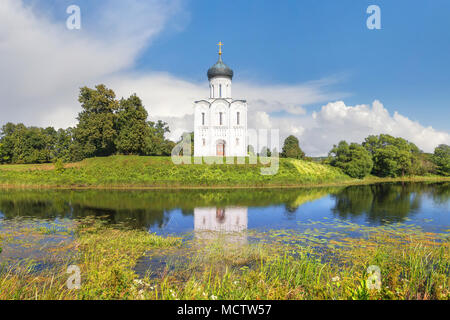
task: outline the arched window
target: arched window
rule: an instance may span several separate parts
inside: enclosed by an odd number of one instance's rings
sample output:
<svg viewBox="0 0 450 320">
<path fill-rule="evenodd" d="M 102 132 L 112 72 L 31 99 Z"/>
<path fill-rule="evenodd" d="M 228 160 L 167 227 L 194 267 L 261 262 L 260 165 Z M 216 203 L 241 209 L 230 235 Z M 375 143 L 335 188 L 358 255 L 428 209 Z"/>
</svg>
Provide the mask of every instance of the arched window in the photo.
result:
<svg viewBox="0 0 450 320">
<path fill-rule="evenodd" d="M 223 123 L 223 114 L 221 111 L 219 114 L 219 125 L 222 125 Z"/>
<path fill-rule="evenodd" d="M 206 144 L 206 141 L 203 137 L 203 141 L 201 142 L 203 142 L 203 146 L 207 145 Z"/>
<path fill-rule="evenodd" d="M 202 125 L 205 125 L 205 113 L 202 113 Z"/>
<path fill-rule="evenodd" d="M 219 97 L 222 98 L 222 86 L 223 85 L 219 84 Z"/>
<path fill-rule="evenodd" d="M 239 146 L 239 138 L 236 138 L 236 146 Z"/>
<path fill-rule="evenodd" d="M 237 112 L 237 125 L 240 125 L 240 112 Z"/>
</svg>

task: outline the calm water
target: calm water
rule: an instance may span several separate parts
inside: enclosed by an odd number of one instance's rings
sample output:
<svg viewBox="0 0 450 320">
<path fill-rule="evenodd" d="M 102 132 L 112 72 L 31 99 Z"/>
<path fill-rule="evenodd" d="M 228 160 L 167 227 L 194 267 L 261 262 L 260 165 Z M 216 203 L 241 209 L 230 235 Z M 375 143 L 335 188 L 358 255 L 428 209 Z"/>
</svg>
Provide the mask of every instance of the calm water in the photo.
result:
<svg viewBox="0 0 450 320">
<path fill-rule="evenodd" d="M 368 226 L 375 226 L 398 223 L 415 224 L 428 231 L 438 232 L 450 229 L 450 183 L 422 184 L 383 184 L 332 188 L 249 190 L 225 190 L 153 191 L 16 191 L 2 190 L 0 197 L 0 230 L 10 222 L 19 220 L 25 224 L 27 220 L 37 223 L 47 224 L 53 222 L 60 224 L 68 223 L 73 218 L 89 216 L 100 216 L 112 223 L 126 223 L 136 228 L 141 228 L 164 235 L 169 234 L 183 234 L 195 231 L 225 231 L 229 232 L 251 230 L 257 232 L 272 229 L 300 229 L 304 223 L 315 221 L 337 221 L 350 222 Z"/>
<path fill-rule="evenodd" d="M 283 241 L 283 236 L 293 232 L 302 235 L 304 243 L 320 242 L 321 238 L 342 234 L 343 228 L 351 229 L 344 232 L 346 236 L 359 237 L 365 234 L 353 230 L 363 227 L 388 228 L 419 228 L 432 232 L 450 232 L 450 183 L 429 184 L 384 184 L 331 188 L 246 190 L 124 191 L 54 191 L 50 190 L 32 191 L 2 190 L 0 194 L 0 235 L 10 240 L 3 244 L 3 251 L 0 255 L 0 263 L 11 264 L 33 261 L 35 270 L 44 269 L 65 260 L 70 252 L 58 249 L 74 240 L 70 230 L 74 219 L 90 216 L 97 216 L 112 224 L 120 223 L 162 235 L 179 235 L 188 240 L 223 240 L 235 243 L 245 243 L 277 239 Z M 143 274 L 148 270 L 163 266 L 167 257 L 163 255 L 160 262 L 157 258 L 143 258 L 136 267 L 138 273 Z"/>
</svg>

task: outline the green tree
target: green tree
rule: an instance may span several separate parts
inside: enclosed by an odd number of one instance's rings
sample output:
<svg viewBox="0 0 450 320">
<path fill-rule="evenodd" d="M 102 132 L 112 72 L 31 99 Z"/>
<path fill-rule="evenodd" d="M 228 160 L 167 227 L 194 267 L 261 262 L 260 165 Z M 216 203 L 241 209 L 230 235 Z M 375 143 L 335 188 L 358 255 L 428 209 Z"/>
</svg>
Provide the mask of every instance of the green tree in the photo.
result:
<svg viewBox="0 0 450 320">
<path fill-rule="evenodd" d="M 450 176 L 450 146 L 448 145 L 442 144 L 435 148 L 434 153 L 432 159 L 434 163 L 436 166 L 436 172 L 441 175 L 448 176 Z"/>
<path fill-rule="evenodd" d="M 372 171 L 373 163 L 371 155 L 364 147 L 359 144 L 355 143 L 351 143 L 349 146 L 346 141 L 341 141 L 337 146 L 335 145 L 329 154 L 329 160 L 330 165 L 341 168 L 347 174 L 352 177 L 361 179 L 368 175 Z"/>
<path fill-rule="evenodd" d="M 59 159 L 64 162 L 68 162 L 74 160 L 78 160 L 72 158 L 71 148 L 73 143 L 73 128 L 70 127 L 66 129 L 59 129 L 56 133 L 55 145 L 53 150 L 53 154 L 52 158 Z"/>
<path fill-rule="evenodd" d="M 429 174 L 436 174 L 437 172 L 437 167 L 433 161 L 433 154 L 424 153 L 420 153 L 413 157 L 411 170 L 412 174 L 421 176 Z"/>
<path fill-rule="evenodd" d="M 1 150 L 0 162 L 5 163 L 41 163 L 50 162 L 52 159 L 56 135 L 56 131 L 51 127 L 46 128 L 28 127 L 22 124 L 16 124 L 9 123 L 2 127 L 0 136 Z"/>
<path fill-rule="evenodd" d="M 0 131 L 0 163 L 11 163 L 12 161 L 13 156 L 14 144 L 13 137 L 12 137 L 16 127 L 16 125 L 12 123 L 8 123 L 4 125 L 3 125 Z"/>
<path fill-rule="evenodd" d="M 389 176 L 394 177 L 407 174 L 414 174 L 413 169 L 413 164 L 418 158 L 420 154 L 418 147 L 404 139 L 390 136 L 391 135 L 382 134 L 378 136 L 368 136 L 363 143 L 363 145 L 371 154 L 374 163 L 372 173 L 378 176 L 384 177 Z"/>
<path fill-rule="evenodd" d="M 150 129 L 150 134 L 148 138 L 146 153 L 147 155 L 156 156 L 167 156 L 171 155 L 172 150 L 175 145 L 175 143 L 165 138 L 165 134 L 170 133 L 170 130 L 166 122 L 159 120 L 156 122 L 149 121 L 148 125 Z M 193 133 L 191 133 L 191 149 L 193 155 L 193 150 L 194 146 L 193 141 Z"/>
<path fill-rule="evenodd" d="M 119 106 L 117 122 L 118 134 L 116 141 L 116 148 L 119 153 L 124 154 L 136 154 L 141 155 L 145 154 L 149 143 L 150 129 L 149 125 L 147 123 L 148 114 L 142 103 L 141 99 L 134 94 L 127 99 L 121 99 Z"/>
<path fill-rule="evenodd" d="M 285 158 L 303 159 L 305 158 L 305 154 L 301 149 L 299 145 L 299 141 L 295 136 L 291 135 L 285 139 L 284 144 L 282 150 L 281 156 Z"/>
<path fill-rule="evenodd" d="M 74 131 L 74 138 L 77 145 L 74 149 L 84 157 L 103 156 L 109 156 L 116 152 L 115 142 L 118 136 L 117 125 L 117 116 L 116 112 L 119 108 L 119 104 L 115 97 L 114 91 L 101 84 L 92 89 L 85 87 L 81 88 L 79 98 L 83 111 L 79 113 L 78 118 L 79 123 Z"/>
</svg>

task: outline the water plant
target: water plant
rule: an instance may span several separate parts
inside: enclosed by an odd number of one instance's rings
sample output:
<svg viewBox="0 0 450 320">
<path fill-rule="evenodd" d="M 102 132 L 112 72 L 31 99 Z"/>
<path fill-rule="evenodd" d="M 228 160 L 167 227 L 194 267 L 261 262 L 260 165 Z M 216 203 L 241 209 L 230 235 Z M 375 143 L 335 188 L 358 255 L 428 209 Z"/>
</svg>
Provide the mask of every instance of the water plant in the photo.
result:
<svg viewBox="0 0 450 320">
<path fill-rule="evenodd" d="M 242 242 L 228 241 L 236 238 L 221 234 L 208 240 L 193 239 L 182 242 L 179 238 L 161 237 L 143 230 L 131 229 L 123 224 L 112 226 L 97 218 L 88 217 L 77 221 L 73 228 L 74 241 L 61 247 L 59 252 L 67 252 L 71 258 L 61 261 L 53 267 L 39 272 L 21 263 L 0 272 L 0 299 L 450 299 L 449 279 L 450 269 L 450 238 L 448 233 L 431 233 L 414 226 L 401 224 L 382 227 L 365 227 L 350 223 L 333 222 L 311 222 L 310 233 L 281 230 L 274 230 L 267 233 L 279 235 L 254 242 Z M 69 264 L 76 264 L 81 268 L 82 285 L 80 290 L 69 290 L 66 285 L 67 277 L 66 271 Z M 368 268 L 371 264 L 380 268 L 381 284 L 379 289 L 372 289 L 367 286 Z M 136 265 L 143 258 L 167 263 L 155 265 L 144 275 L 135 272 Z M 331 235 L 322 228 L 321 224 L 336 223 L 337 231 Z M 351 237 L 355 232 L 364 235 Z M 41 232 L 39 236 L 52 236 Z"/>
</svg>

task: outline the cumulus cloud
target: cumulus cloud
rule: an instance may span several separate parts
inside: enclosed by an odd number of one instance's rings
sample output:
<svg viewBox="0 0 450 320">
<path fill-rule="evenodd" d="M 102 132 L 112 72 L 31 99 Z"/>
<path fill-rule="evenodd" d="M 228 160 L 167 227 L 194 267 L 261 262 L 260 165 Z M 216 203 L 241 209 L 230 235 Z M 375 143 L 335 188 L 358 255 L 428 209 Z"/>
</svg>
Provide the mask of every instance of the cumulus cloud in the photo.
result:
<svg viewBox="0 0 450 320">
<path fill-rule="evenodd" d="M 133 92 L 141 97 L 152 119 L 161 119 L 168 122 L 173 132 L 169 138 L 176 139 L 180 136 L 176 134 L 193 130 L 193 121 L 187 121 L 193 113 L 194 101 L 206 98 L 209 93 L 207 79 L 201 83 L 196 83 L 178 78 L 166 73 L 153 73 L 144 75 L 134 74 L 122 74 L 107 80 L 107 84 L 114 89 L 119 96 L 126 96 Z M 311 104 L 324 102 L 337 96 L 342 97 L 346 93 L 328 92 L 327 88 L 334 80 L 325 79 L 325 80 L 296 85 L 274 86 L 261 85 L 244 82 L 233 82 L 233 96 L 238 99 L 242 98 L 247 100 L 250 107 L 251 116 L 249 126 L 256 125 L 266 128 L 270 127 L 269 113 L 278 112 L 284 112 L 293 116 L 306 115 L 306 109 L 302 106 Z M 302 133 L 300 127 L 286 121 L 285 124 L 296 133 Z"/>
<path fill-rule="evenodd" d="M 425 152 L 433 152 L 434 148 L 441 143 L 450 144 L 450 135 L 446 132 L 437 131 L 431 127 L 424 127 L 419 123 L 408 118 L 396 112 L 391 116 L 389 112 L 380 101 L 375 100 L 371 105 L 364 105 L 348 106 L 342 101 L 333 102 L 323 106 L 320 111 L 312 113 L 308 126 L 299 136 L 306 152 L 313 155 L 324 155 L 331 149 L 332 145 L 337 143 L 342 140 L 361 143 L 367 135 L 384 133 L 399 137 L 402 137 L 414 143 Z"/>
<path fill-rule="evenodd" d="M 0 107 L 0 121 L 22 121 L 28 124 L 41 125 L 67 126 L 73 124 L 79 107 L 76 100 L 80 86 L 97 84 L 110 76 L 129 68 L 133 65 L 138 54 L 164 27 L 168 19 L 177 12 L 176 1 L 130 1 L 103 0 L 101 8 L 91 8 L 82 23 L 89 24 L 89 16 L 96 19 L 97 28 L 93 28 L 94 32 L 84 30 L 78 31 L 70 31 L 65 28 L 65 21 L 54 22 L 46 15 L 38 13 L 37 5 L 42 2 L 35 2 L 33 6 L 26 5 L 20 0 L 2 0 L 0 4 L 0 83 L 0 93 L 2 100 Z"/>
<path fill-rule="evenodd" d="M 151 120 L 161 119 L 169 123 L 172 132 L 169 137 L 176 141 L 184 131 L 193 131 L 193 101 L 208 97 L 208 81 L 194 82 L 179 78 L 167 73 L 142 73 L 135 71 L 134 65 L 140 53 L 166 28 L 174 23 L 179 27 L 183 20 L 178 17 L 185 14 L 179 0 L 103 0 L 101 6 L 94 6 L 91 0 L 78 0 L 81 7 L 89 6 L 87 14 L 83 15 L 83 25 L 91 26 L 80 31 L 65 30 L 65 20 L 56 21 L 44 10 L 40 10 L 35 6 L 26 6 L 22 0 L 1 0 L 0 5 L 0 91 L 3 100 L 0 106 L 0 124 L 10 121 L 42 126 L 67 127 L 75 124 L 80 107 L 76 100 L 80 86 L 102 83 L 115 90 L 119 98 L 134 93 L 141 97 L 149 112 Z M 392 116 L 380 102 L 376 101 L 371 105 L 346 106 L 341 100 L 350 94 L 329 89 L 339 80 L 333 77 L 301 84 L 281 85 L 264 85 L 246 81 L 233 81 L 233 97 L 247 100 L 249 104 L 249 127 L 279 129 L 281 140 L 291 134 L 298 136 L 303 149 L 311 156 L 325 155 L 333 145 L 344 139 L 348 141 L 360 142 L 369 134 L 386 133 L 406 138 L 415 143 L 423 150 L 429 152 L 440 143 L 450 144 L 449 134 L 424 126 L 396 112 Z M 319 111 L 311 113 L 307 106 L 325 104 Z M 38 0 L 35 4 L 49 3 Z"/>
</svg>

